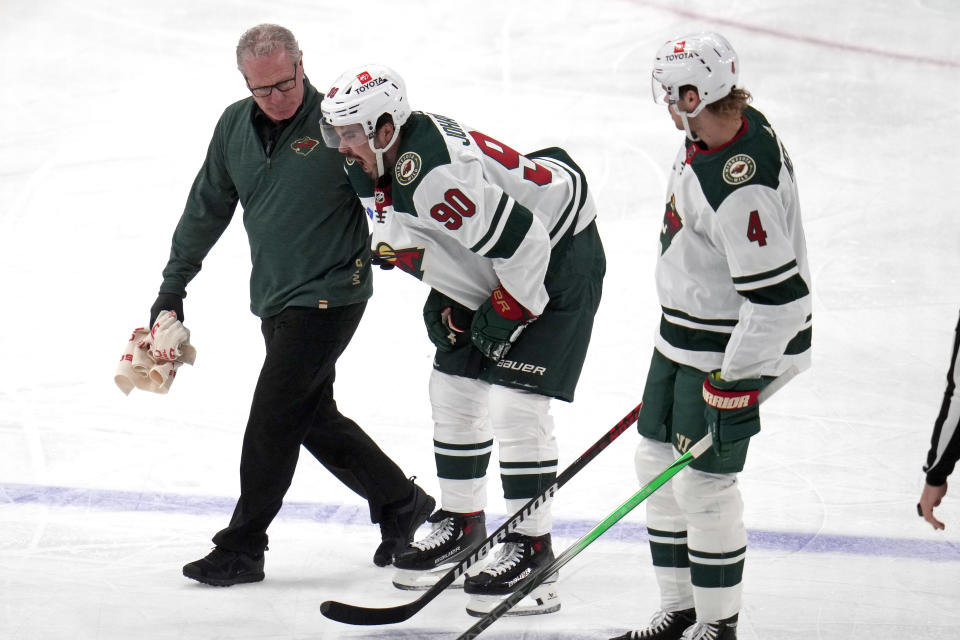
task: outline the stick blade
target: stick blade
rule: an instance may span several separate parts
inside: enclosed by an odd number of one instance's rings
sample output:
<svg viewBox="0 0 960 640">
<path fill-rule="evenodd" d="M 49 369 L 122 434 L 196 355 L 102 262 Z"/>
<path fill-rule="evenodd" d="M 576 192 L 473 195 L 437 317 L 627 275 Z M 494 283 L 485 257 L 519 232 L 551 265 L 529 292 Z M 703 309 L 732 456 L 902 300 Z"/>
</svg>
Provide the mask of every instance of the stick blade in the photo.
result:
<svg viewBox="0 0 960 640">
<path fill-rule="evenodd" d="M 381 625 L 398 623 L 407 620 L 420 610 L 419 601 L 393 607 L 381 608 L 368 608 L 335 601 L 324 601 L 320 606 L 321 613 L 327 618 L 341 623 L 355 625 Z"/>
</svg>

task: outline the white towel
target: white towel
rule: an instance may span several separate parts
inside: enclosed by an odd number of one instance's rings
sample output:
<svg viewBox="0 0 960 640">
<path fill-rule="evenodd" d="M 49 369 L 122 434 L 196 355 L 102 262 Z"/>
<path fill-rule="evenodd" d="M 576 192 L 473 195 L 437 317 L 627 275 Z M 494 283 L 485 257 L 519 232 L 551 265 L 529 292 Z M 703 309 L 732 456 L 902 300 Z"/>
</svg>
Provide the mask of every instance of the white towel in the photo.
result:
<svg viewBox="0 0 960 640">
<path fill-rule="evenodd" d="M 167 393 L 174 380 L 178 369 L 183 363 L 175 361 L 165 361 L 157 364 L 149 373 L 148 378 L 154 385 L 148 390 L 163 394 Z"/>
<path fill-rule="evenodd" d="M 152 331 L 142 327 L 134 329 L 126 345 L 114 377 L 115 383 L 126 396 L 135 388 L 159 394 L 167 394 L 180 366 L 184 363 L 193 364 L 196 357 L 196 350 L 189 342 L 189 331 L 178 321 L 172 312 L 163 312 L 154 325 Z"/>
<path fill-rule="evenodd" d="M 195 361 L 196 349 L 189 343 L 190 332 L 177 318 L 174 311 L 163 311 L 158 316 L 151 330 L 152 347 L 151 352 L 153 356 L 158 362 L 165 361 L 175 361 L 192 365 Z"/>
</svg>

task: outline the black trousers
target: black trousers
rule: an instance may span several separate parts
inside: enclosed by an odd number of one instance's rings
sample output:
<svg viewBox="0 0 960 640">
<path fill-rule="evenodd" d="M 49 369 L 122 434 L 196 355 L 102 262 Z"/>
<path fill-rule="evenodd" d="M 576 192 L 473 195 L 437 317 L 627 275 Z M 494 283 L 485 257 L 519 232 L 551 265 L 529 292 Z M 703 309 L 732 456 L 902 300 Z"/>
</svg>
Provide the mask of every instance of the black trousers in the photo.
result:
<svg viewBox="0 0 960 640">
<path fill-rule="evenodd" d="M 336 362 L 353 336 L 367 304 L 361 303 L 324 310 L 298 307 L 287 308 L 275 316 L 261 320 L 266 347 L 266 355 L 254 394 L 243 443 L 240 466 L 241 494 L 229 525 L 214 536 L 214 544 L 231 550 L 259 554 L 266 548 L 268 541 L 266 530 L 278 512 L 292 480 L 302 445 L 341 482 L 368 501 L 372 522 L 380 522 L 383 506 L 404 499 L 410 494 L 411 484 L 403 472 L 356 423 L 338 411 L 333 392 Z"/>
</svg>

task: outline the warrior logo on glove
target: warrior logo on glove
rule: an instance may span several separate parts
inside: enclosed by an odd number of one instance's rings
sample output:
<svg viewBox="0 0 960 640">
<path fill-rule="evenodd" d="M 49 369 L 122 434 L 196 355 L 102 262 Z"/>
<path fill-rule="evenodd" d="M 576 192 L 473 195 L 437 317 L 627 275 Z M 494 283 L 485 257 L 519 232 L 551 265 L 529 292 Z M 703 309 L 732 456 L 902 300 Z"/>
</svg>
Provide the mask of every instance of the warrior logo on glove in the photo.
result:
<svg viewBox="0 0 960 640">
<path fill-rule="evenodd" d="M 707 404 L 717 409 L 725 410 L 745 408 L 757 402 L 759 390 L 752 390 L 744 392 L 740 391 L 725 391 L 717 389 L 711 383 L 708 377 L 704 382 L 703 391 L 703 397 Z"/>
</svg>

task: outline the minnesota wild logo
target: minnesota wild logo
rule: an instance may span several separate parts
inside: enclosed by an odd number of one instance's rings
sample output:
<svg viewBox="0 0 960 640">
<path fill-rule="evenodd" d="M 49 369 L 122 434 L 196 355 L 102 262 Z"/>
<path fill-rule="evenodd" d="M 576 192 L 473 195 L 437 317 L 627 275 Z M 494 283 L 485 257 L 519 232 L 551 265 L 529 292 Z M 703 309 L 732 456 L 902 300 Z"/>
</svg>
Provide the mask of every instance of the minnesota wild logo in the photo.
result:
<svg viewBox="0 0 960 640">
<path fill-rule="evenodd" d="M 422 280 L 423 276 L 422 264 L 424 252 L 424 248 L 412 248 L 396 249 L 384 242 L 379 242 L 374 251 L 379 258 Z"/>
<path fill-rule="evenodd" d="M 421 157 L 416 153 L 411 151 L 403 154 L 397 161 L 395 169 L 396 180 L 402 185 L 407 185 L 411 183 L 416 179 L 420 172 L 422 164 Z"/>
<path fill-rule="evenodd" d="M 661 249 L 661 255 L 668 249 L 674 237 L 683 227 L 683 222 L 677 210 L 675 196 L 672 195 L 670 201 L 666 207 L 660 239 Z"/>
<path fill-rule="evenodd" d="M 724 182 L 732 186 L 738 185 L 748 181 L 756 174 L 756 163 L 753 158 L 745 154 L 737 154 L 730 158 L 724 165 L 722 175 Z"/>
<path fill-rule="evenodd" d="M 304 136 L 294 141 L 291 145 L 291 147 L 297 154 L 305 156 L 309 155 L 316 147 L 320 142 L 307 136 Z"/>
</svg>

